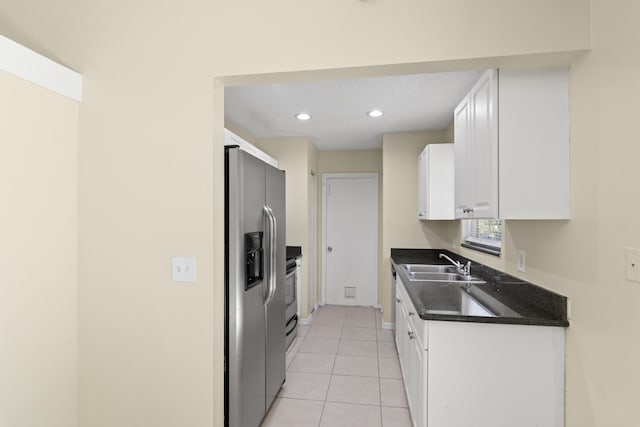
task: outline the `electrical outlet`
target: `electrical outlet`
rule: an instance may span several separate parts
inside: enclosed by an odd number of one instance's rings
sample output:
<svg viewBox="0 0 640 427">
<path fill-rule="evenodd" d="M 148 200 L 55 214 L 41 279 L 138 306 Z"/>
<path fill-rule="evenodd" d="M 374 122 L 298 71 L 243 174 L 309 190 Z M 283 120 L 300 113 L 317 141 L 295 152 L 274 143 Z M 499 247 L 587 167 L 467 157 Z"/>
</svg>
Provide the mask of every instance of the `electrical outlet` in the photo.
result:
<svg viewBox="0 0 640 427">
<path fill-rule="evenodd" d="M 517 270 L 520 272 L 525 272 L 526 270 L 526 252 L 523 250 L 518 250 L 517 253 Z"/>
<path fill-rule="evenodd" d="M 640 249 L 632 248 L 626 248 L 626 254 L 625 258 L 626 262 L 626 279 L 631 281 L 640 282 Z"/>
</svg>

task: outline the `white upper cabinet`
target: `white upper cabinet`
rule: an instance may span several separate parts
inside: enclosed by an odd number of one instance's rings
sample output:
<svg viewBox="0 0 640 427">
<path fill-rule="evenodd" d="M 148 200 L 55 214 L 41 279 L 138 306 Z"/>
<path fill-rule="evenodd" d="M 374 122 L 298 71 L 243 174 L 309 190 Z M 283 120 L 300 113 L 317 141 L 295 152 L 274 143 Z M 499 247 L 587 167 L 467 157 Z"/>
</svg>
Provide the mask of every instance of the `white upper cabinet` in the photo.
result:
<svg viewBox="0 0 640 427">
<path fill-rule="evenodd" d="M 418 218 L 422 220 L 435 220 L 454 219 L 454 144 L 429 144 L 425 148 L 418 157 Z"/>
<path fill-rule="evenodd" d="M 487 70 L 458 106 L 454 112 L 455 140 L 455 218 L 548 219 L 569 219 L 569 72 L 567 68 L 519 70 Z"/>
<path fill-rule="evenodd" d="M 457 170 L 455 176 L 457 190 L 462 190 L 455 195 L 456 217 L 461 218 L 473 217 L 478 218 L 498 218 L 498 119 L 497 115 L 498 91 L 497 70 L 489 70 L 480 77 L 467 96 L 455 110 L 455 145 Z M 462 134 L 458 145 L 458 132 Z"/>
</svg>

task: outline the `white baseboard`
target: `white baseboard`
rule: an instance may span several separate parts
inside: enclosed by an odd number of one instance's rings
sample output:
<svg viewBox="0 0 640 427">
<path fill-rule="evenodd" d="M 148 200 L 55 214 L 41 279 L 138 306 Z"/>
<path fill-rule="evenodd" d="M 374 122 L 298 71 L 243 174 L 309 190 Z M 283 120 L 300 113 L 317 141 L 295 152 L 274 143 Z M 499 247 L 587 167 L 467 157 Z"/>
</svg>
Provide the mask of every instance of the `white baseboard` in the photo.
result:
<svg viewBox="0 0 640 427">
<path fill-rule="evenodd" d="M 313 322 L 314 316 L 315 311 L 314 313 L 311 313 L 308 317 L 304 319 L 300 318 L 298 322 L 299 325 L 307 326 L 311 324 Z"/>
</svg>

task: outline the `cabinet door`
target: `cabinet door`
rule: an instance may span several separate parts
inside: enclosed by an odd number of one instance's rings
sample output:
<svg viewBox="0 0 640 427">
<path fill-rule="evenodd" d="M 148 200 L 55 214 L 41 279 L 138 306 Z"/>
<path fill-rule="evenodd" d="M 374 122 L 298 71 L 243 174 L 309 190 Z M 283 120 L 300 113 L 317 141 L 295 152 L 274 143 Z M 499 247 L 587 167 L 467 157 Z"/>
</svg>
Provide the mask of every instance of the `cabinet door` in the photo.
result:
<svg viewBox="0 0 640 427">
<path fill-rule="evenodd" d="M 400 341 L 402 336 L 402 303 L 399 279 L 396 281 L 395 312 L 395 338 L 396 346 L 399 353 L 401 345 Z"/>
<path fill-rule="evenodd" d="M 570 76 L 567 68 L 525 70 L 499 70 L 499 212 L 502 219 L 570 219 L 570 92 Z"/>
<path fill-rule="evenodd" d="M 396 281 L 396 326 L 395 324 L 396 344 L 403 377 L 407 374 L 406 358 L 408 341 L 407 331 L 408 317 L 404 301 L 405 295 L 401 281 L 398 277 Z"/>
<path fill-rule="evenodd" d="M 497 115 L 498 89 L 498 75 L 496 70 L 487 70 L 474 86 L 471 93 L 472 114 L 470 130 L 469 159 L 469 167 L 471 181 L 468 185 L 472 192 L 470 200 L 473 218 L 498 218 L 498 119 Z"/>
<path fill-rule="evenodd" d="M 454 219 L 454 187 L 455 175 L 454 144 L 446 143 L 428 145 L 426 150 L 425 163 L 426 164 L 424 181 L 426 185 L 426 203 L 427 219 L 439 220 Z"/>
<path fill-rule="evenodd" d="M 454 115 L 454 129 L 455 141 L 454 145 L 455 157 L 455 218 L 457 219 L 470 217 L 468 211 L 471 206 L 471 188 L 470 161 L 471 163 L 470 131 L 472 112 L 469 94 L 461 102 L 456 109 Z"/>
<path fill-rule="evenodd" d="M 427 167 L 428 157 L 428 147 L 427 147 L 418 155 L 418 186 L 418 219 L 426 219 L 428 215 L 428 211 L 427 201 L 428 195 L 427 191 L 428 187 Z"/>
<path fill-rule="evenodd" d="M 398 348 L 398 355 L 404 378 L 411 376 L 412 374 L 411 366 L 409 366 L 409 362 L 408 358 L 410 353 L 409 330 L 409 319 L 407 313 L 406 306 L 403 304 L 401 304 L 401 310 L 402 314 L 401 325 L 400 345 Z M 405 384 L 405 389 L 407 388 L 407 384 Z"/>
<path fill-rule="evenodd" d="M 418 338 L 415 330 L 413 330 L 410 338 L 407 359 L 408 370 L 410 373 L 409 377 L 404 380 L 409 382 L 407 389 L 408 389 L 407 396 L 409 403 L 412 418 L 416 427 L 424 427 L 426 423 L 425 411 L 427 402 L 424 393 L 426 388 L 424 378 L 426 353 Z"/>
</svg>

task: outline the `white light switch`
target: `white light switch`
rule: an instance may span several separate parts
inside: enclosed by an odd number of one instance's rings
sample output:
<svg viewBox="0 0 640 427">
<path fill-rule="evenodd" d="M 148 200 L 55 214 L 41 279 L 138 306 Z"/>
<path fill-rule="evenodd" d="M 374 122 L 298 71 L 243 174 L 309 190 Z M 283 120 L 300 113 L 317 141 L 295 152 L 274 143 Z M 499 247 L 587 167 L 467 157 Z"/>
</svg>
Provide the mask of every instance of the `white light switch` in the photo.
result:
<svg viewBox="0 0 640 427">
<path fill-rule="evenodd" d="M 196 261 L 195 257 L 172 257 L 172 261 L 171 265 L 172 269 L 172 280 L 178 282 L 195 282 L 196 278 Z"/>
<path fill-rule="evenodd" d="M 640 249 L 632 248 L 626 248 L 626 258 L 625 256 L 626 264 L 626 279 L 633 281 L 640 282 Z"/>
<path fill-rule="evenodd" d="M 523 250 L 518 250 L 517 253 L 517 270 L 520 272 L 525 272 L 526 268 L 526 252 Z"/>
</svg>

